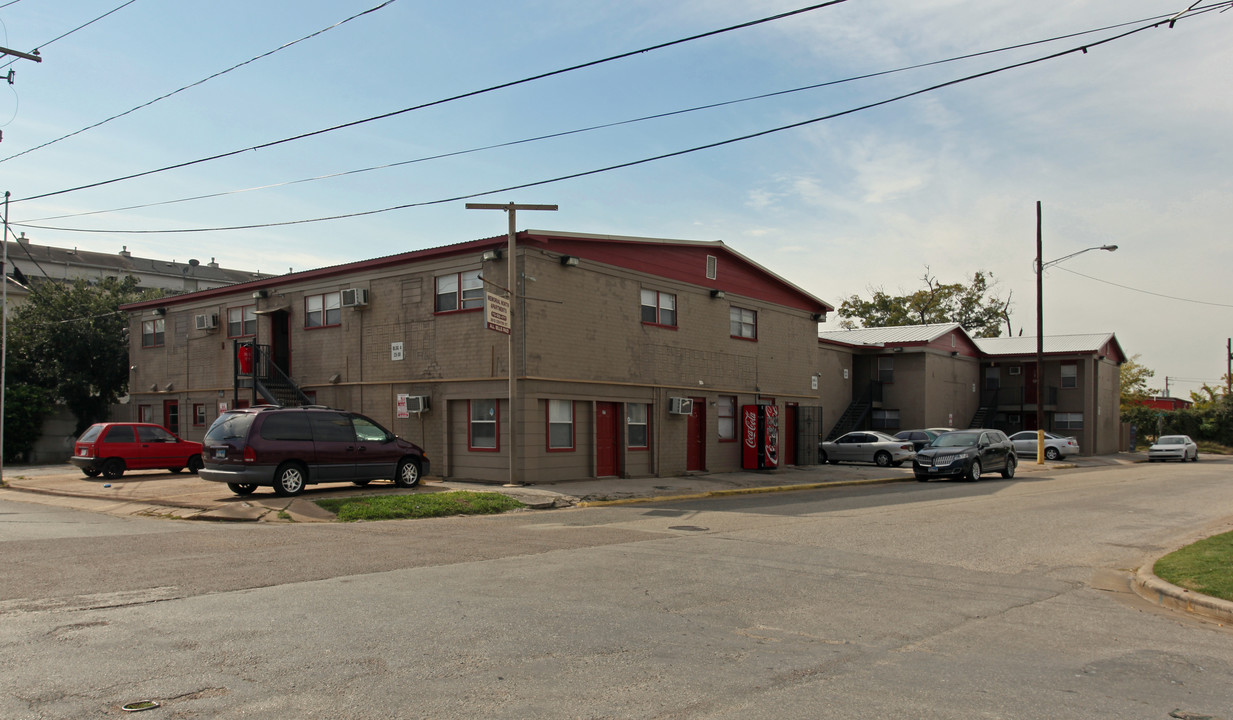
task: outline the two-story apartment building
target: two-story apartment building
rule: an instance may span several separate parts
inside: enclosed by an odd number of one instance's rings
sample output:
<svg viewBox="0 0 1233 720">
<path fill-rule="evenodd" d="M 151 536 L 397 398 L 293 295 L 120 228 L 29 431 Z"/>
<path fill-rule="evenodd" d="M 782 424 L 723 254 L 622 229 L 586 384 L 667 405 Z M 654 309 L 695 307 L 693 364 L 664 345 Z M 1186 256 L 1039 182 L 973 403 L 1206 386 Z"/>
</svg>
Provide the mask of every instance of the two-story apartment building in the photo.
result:
<svg viewBox="0 0 1233 720">
<path fill-rule="evenodd" d="M 226 408 L 288 397 L 363 413 L 428 450 L 434 472 L 448 477 L 505 480 L 509 471 L 511 426 L 521 478 L 544 481 L 579 477 L 669 475 L 697 471 L 727 471 L 741 468 L 741 407 L 772 404 L 779 412 L 782 455 L 788 465 L 812 453 L 820 427 L 836 419 L 850 399 L 845 352 L 818 354 L 817 329 L 832 307 L 721 243 L 652 239 L 529 230 L 518 233 L 516 257 L 508 257 L 504 236 L 268 278 L 129 305 L 131 340 L 130 404 L 135 419 L 158 421 L 194 440 Z M 515 262 L 519 281 L 511 357 L 509 336 L 486 326 L 485 294 L 504 295 L 509 262 Z M 512 365 L 518 388 L 511 408 L 508 376 Z"/>
</svg>

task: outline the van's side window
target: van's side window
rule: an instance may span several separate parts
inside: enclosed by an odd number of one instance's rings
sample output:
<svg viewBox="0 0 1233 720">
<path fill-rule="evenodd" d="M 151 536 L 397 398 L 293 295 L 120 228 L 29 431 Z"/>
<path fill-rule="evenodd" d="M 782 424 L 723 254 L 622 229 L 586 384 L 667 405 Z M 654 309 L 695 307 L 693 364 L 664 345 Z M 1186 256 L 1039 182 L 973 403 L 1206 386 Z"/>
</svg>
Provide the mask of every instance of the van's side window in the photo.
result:
<svg viewBox="0 0 1233 720">
<path fill-rule="evenodd" d="M 350 418 L 344 414 L 327 412 L 317 413 L 310 413 L 310 421 L 314 440 L 318 442 L 355 442 L 356 436 Z"/>
<path fill-rule="evenodd" d="M 307 416 L 302 412 L 288 412 L 284 413 L 272 413 L 266 416 L 260 434 L 263 439 L 285 441 L 312 441 L 312 437 Z"/>
</svg>

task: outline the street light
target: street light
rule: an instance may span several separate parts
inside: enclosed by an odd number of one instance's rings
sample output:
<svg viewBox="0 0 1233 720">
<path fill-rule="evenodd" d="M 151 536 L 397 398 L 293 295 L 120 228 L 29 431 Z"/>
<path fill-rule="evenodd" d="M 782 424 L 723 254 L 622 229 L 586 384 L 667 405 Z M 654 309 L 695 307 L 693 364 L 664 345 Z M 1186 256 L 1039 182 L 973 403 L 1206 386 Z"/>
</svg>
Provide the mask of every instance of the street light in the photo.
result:
<svg viewBox="0 0 1233 720">
<path fill-rule="evenodd" d="M 1042 215 L 1041 202 L 1037 201 L 1037 230 L 1036 257 L 1034 267 L 1036 273 L 1037 305 L 1037 341 L 1036 364 L 1036 414 L 1037 436 L 1037 464 L 1044 465 L 1044 425 L 1042 372 L 1043 368 L 1044 342 L 1043 315 L 1043 270 L 1083 253 L 1093 250 L 1102 250 L 1112 252 L 1118 249 L 1118 245 L 1104 245 L 1090 247 L 1048 262 L 1042 261 Z"/>
</svg>

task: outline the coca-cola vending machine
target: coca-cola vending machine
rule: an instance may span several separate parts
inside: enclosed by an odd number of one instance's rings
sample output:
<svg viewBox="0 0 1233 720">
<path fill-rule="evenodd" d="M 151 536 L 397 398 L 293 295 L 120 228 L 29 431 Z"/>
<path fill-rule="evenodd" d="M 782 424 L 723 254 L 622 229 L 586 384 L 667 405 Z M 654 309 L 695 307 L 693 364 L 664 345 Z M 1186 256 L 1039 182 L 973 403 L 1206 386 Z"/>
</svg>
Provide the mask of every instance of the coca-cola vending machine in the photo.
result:
<svg viewBox="0 0 1233 720">
<path fill-rule="evenodd" d="M 742 468 L 747 469 L 770 469 L 777 468 L 779 464 L 779 415 L 778 406 L 773 404 L 742 406 L 743 433 L 742 438 Z"/>
</svg>

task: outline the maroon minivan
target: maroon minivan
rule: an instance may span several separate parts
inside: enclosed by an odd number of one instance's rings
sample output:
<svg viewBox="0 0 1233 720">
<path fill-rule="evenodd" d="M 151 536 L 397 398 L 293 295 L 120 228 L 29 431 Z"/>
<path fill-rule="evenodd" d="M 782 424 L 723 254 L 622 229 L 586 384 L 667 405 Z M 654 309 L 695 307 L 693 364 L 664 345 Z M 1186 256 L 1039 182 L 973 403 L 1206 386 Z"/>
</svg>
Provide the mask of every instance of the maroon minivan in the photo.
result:
<svg viewBox="0 0 1233 720">
<path fill-rule="evenodd" d="M 283 496 L 299 495 L 307 484 L 330 482 L 349 482 L 362 486 L 379 479 L 391 479 L 399 487 L 414 487 L 429 470 L 429 460 L 419 446 L 399 438 L 371 419 L 359 414 L 319 406 L 297 407 L 258 406 L 224 412 L 207 430 L 204 440 L 202 479 L 226 483 L 235 494 L 248 495 L 261 486 L 272 486 L 276 494 Z"/>
<path fill-rule="evenodd" d="M 167 469 L 174 473 L 186 467 L 195 474 L 202 466 L 202 445 L 196 442 L 183 440 L 162 426 L 148 423 L 98 423 L 87 428 L 74 444 L 74 453 L 69 462 L 82 470 L 87 477 L 95 477 L 101 474 L 108 479 L 120 478 L 126 470 L 155 469 Z"/>
</svg>

